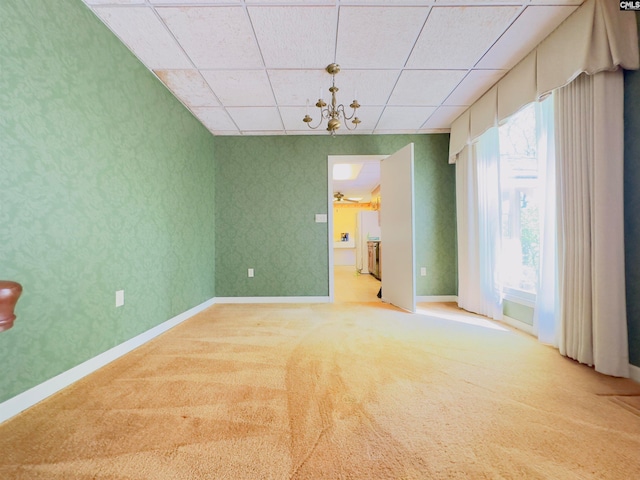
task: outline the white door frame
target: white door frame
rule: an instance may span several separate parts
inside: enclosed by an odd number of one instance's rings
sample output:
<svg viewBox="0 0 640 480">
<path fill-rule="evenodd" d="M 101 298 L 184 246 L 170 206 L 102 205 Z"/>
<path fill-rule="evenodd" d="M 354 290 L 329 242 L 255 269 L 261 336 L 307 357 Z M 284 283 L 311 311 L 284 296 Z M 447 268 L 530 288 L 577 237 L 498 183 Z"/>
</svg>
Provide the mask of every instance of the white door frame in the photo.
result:
<svg viewBox="0 0 640 480">
<path fill-rule="evenodd" d="M 334 233 L 333 224 L 333 180 L 332 176 L 333 170 L 333 165 L 337 163 L 368 163 L 379 162 L 390 155 L 328 155 L 327 167 L 328 187 L 328 261 L 329 289 L 329 302 L 333 304 L 335 295 L 334 290 L 334 260 L 333 237 Z"/>
</svg>

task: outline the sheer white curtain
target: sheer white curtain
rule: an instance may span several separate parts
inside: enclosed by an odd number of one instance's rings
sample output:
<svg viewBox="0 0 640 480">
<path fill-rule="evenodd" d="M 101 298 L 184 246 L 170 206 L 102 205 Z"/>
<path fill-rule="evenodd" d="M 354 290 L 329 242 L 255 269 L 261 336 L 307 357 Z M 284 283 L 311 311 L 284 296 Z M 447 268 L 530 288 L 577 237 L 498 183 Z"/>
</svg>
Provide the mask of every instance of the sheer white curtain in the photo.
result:
<svg viewBox="0 0 640 480">
<path fill-rule="evenodd" d="M 559 307 L 557 291 L 557 270 L 556 195 L 555 152 L 553 95 L 536 104 L 536 125 L 538 168 L 538 185 L 539 195 L 542 200 L 540 206 L 540 258 L 536 298 L 534 310 L 534 330 L 541 342 L 558 346 L 559 314 Z"/>
<path fill-rule="evenodd" d="M 560 322 L 558 345 L 561 353 L 582 363 L 594 366 L 597 371 L 614 376 L 628 376 L 628 356 L 624 264 L 623 183 L 623 76 L 621 70 L 590 75 L 582 74 L 570 84 L 555 93 L 556 129 L 556 175 L 558 215 L 558 275 Z"/>
<path fill-rule="evenodd" d="M 469 148 L 464 149 L 456 164 L 456 188 L 459 260 L 458 265 L 458 276 L 459 280 L 458 303 L 461 308 L 496 319 L 502 319 L 502 301 L 499 280 L 498 254 L 500 246 L 500 218 L 499 151 L 498 128 L 491 128 L 486 132 Z"/>
<path fill-rule="evenodd" d="M 475 146 L 476 160 L 478 172 L 477 178 L 478 186 L 478 208 L 480 268 L 480 278 L 482 309 L 480 313 L 495 319 L 502 319 L 502 290 L 500 282 L 499 255 L 501 248 L 501 220 L 500 175 L 499 164 L 500 156 L 498 127 L 490 129 L 481 136 Z"/>
</svg>

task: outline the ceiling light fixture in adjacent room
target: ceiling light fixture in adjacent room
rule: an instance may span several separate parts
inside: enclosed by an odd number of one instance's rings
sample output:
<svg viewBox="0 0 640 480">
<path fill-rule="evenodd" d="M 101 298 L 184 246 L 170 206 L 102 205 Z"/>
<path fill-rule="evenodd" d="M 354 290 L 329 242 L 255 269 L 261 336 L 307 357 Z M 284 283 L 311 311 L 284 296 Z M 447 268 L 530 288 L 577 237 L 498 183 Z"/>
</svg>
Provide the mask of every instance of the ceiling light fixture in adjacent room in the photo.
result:
<svg viewBox="0 0 640 480">
<path fill-rule="evenodd" d="M 353 110 L 350 116 L 346 116 L 344 104 L 337 104 L 336 93 L 339 89 L 335 85 L 335 75 L 340 72 L 340 66 L 334 62 L 326 67 L 326 71 L 332 75 L 332 86 L 328 89 L 331 93 L 331 104 L 327 105 L 322 98 L 322 89 L 320 92 L 320 97 L 315 105 L 320 109 L 320 119 L 317 125 L 313 126 L 310 124 L 313 120 L 308 113 L 308 100 L 307 103 L 307 112 L 303 120 L 311 129 L 315 129 L 319 127 L 323 119 L 328 119 L 327 129 L 333 136 L 341 125 L 341 119 L 344 123 L 348 130 L 355 130 L 361 121 L 356 115 L 357 110 L 361 105 L 354 99 L 350 106 Z M 347 122 L 349 119 L 354 126 L 350 128 Z"/>
<path fill-rule="evenodd" d="M 339 164 L 337 163 L 333 165 L 333 172 L 332 176 L 333 180 L 354 180 L 358 177 L 363 166 L 363 163 L 353 164 Z"/>
</svg>

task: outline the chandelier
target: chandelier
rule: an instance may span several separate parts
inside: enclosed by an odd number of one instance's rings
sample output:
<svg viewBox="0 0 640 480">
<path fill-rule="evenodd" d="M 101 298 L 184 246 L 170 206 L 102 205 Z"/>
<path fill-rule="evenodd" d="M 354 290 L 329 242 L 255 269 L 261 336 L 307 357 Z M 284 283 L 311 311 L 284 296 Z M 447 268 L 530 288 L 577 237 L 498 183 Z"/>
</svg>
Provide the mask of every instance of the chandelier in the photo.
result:
<svg viewBox="0 0 640 480">
<path fill-rule="evenodd" d="M 331 93 L 331 104 L 327 105 L 322 98 L 322 89 L 320 92 L 320 97 L 315 105 L 320 109 L 320 119 L 317 125 L 313 126 L 310 124 L 313 120 L 308 113 L 308 100 L 307 103 L 307 112 L 303 120 L 311 129 L 317 129 L 325 118 L 328 120 L 326 130 L 333 134 L 340 128 L 342 120 L 348 130 L 355 130 L 361 121 L 356 115 L 357 110 L 361 105 L 354 99 L 350 106 L 353 110 L 350 116 L 346 116 L 344 104 L 337 104 L 336 93 L 339 89 L 335 85 L 335 77 L 340 71 L 340 66 L 334 62 L 326 67 L 326 71 L 332 75 L 332 86 L 328 89 Z M 347 122 L 349 119 L 354 126 L 350 128 Z"/>
</svg>

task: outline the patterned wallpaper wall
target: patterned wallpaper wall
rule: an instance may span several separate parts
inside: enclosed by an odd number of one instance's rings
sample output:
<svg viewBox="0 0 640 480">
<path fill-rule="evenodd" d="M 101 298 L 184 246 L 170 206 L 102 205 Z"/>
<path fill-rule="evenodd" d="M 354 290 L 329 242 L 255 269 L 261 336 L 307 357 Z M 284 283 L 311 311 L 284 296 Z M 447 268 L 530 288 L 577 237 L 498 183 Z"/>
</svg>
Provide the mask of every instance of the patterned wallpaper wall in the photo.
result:
<svg viewBox="0 0 640 480">
<path fill-rule="evenodd" d="M 630 363 L 640 367 L 640 218 L 638 214 L 640 207 L 640 71 L 626 71 L 624 88 L 625 94 L 624 106 L 625 166 L 624 174 L 625 220 L 625 247 L 627 314 Z M 640 14 L 636 13 L 636 18 L 640 30 Z"/>
<path fill-rule="evenodd" d="M 0 402 L 13 396 L 108 349 L 214 296 L 214 139 L 130 53 L 79 0 L 1 0 L 0 7 L 0 278 L 20 282 L 25 288 L 17 308 L 15 327 L 0 334 Z M 125 306 L 115 309 L 115 290 L 125 289 Z"/>
<path fill-rule="evenodd" d="M 413 141 L 415 145 L 416 221 L 417 266 L 427 266 L 427 277 L 417 277 L 417 295 L 455 295 L 457 291 L 456 263 L 455 184 L 454 166 L 448 164 L 448 135 L 399 135 L 361 136 L 355 135 L 288 137 L 216 137 L 216 295 L 220 297 L 247 296 L 328 296 L 328 224 L 314 222 L 314 213 L 328 213 L 328 188 L 327 155 L 372 155 L 391 154 Z M 247 278 L 247 268 L 255 268 L 255 278 Z"/>
</svg>

